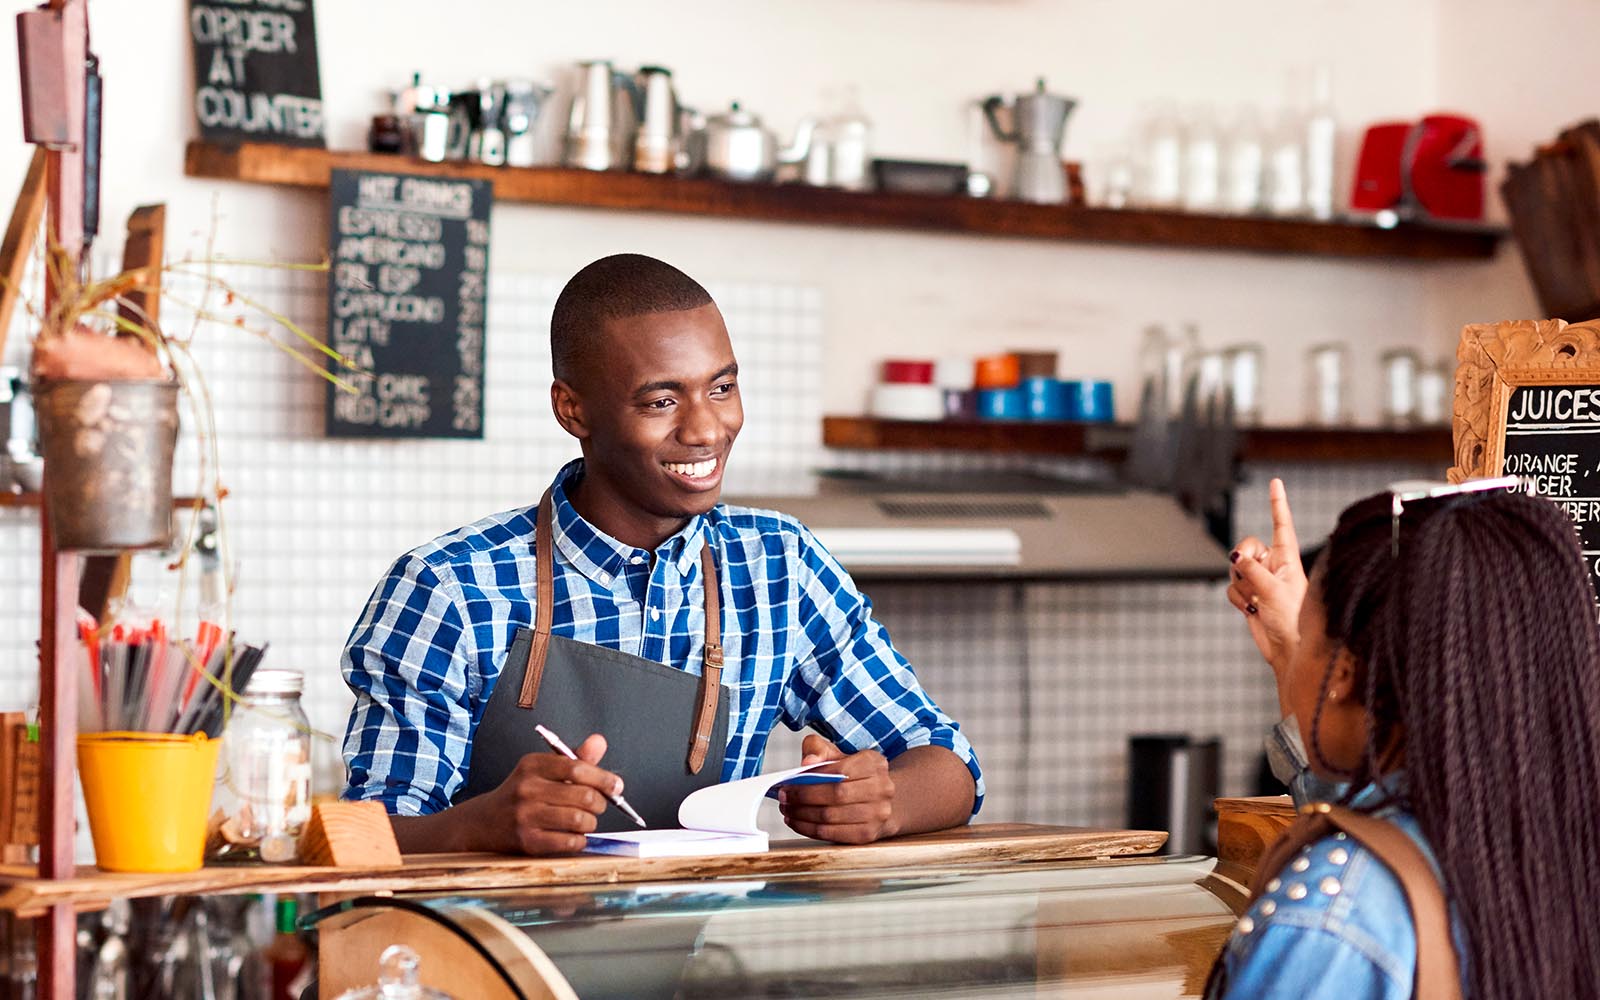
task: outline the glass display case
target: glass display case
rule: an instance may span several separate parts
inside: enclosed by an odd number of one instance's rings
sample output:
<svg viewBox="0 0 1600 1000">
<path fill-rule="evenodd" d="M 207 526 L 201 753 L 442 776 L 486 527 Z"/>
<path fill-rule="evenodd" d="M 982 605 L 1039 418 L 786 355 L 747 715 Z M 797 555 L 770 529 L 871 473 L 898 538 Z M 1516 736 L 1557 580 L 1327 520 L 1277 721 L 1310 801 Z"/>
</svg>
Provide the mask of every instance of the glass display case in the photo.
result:
<svg viewBox="0 0 1600 1000">
<path fill-rule="evenodd" d="M 1212 858 L 1151 858 L 1114 861 L 1039 863 L 861 873 L 769 876 L 574 888 L 495 890 L 469 895 L 409 895 L 350 899 L 317 913 L 323 996 L 369 984 L 383 949 L 400 942 L 418 951 L 425 983 L 457 997 L 581 998 L 585 1000 L 809 997 L 854 998 L 1058 997 L 1171 998 L 1199 995 L 1213 960 L 1244 902 L 1243 887 L 1216 871 Z"/>
</svg>

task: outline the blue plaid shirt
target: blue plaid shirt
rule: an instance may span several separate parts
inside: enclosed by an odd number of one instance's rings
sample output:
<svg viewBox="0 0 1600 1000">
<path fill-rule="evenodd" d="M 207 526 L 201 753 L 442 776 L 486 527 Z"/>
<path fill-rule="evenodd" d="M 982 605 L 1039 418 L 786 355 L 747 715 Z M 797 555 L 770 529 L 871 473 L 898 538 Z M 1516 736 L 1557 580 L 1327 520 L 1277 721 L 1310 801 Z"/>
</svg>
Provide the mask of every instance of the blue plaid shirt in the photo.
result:
<svg viewBox="0 0 1600 1000">
<path fill-rule="evenodd" d="M 705 622 L 699 559 L 703 544 L 715 544 L 724 606 L 724 686 L 729 689 L 730 718 L 723 781 L 759 774 L 770 731 L 778 721 L 795 730 L 810 726 L 848 752 L 875 748 L 890 758 L 918 745 L 946 746 L 968 766 L 976 784 L 975 813 L 985 789 L 973 748 L 957 726 L 928 696 L 845 571 L 801 523 L 780 513 L 719 505 L 650 551 L 623 544 L 590 526 L 569 503 L 564 486 L 583 471 L 580 459 L 560 470 L 554 489 L 554 634 L 638 655 L 699 675 Z M 344 799 L 378 799 L 395 815 L 429 814 L 445 809 L 466 778 L 476 728 L 517 629 L 532 625 L 535 611 L 535 506 L 489 516 L 401 556 L 376 588 L 348 640 L 340 667 L 356 698 L 343 747 L 349 775 Z"/>
</svg>

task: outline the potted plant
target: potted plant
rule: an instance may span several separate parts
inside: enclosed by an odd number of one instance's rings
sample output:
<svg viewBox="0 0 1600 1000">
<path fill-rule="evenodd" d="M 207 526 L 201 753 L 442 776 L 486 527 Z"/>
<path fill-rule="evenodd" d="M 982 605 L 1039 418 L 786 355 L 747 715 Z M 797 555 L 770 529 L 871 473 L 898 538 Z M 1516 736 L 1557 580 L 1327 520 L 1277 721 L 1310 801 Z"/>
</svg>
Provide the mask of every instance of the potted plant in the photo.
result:
<svg viewBox="0 0 1600 1000">
<path fill-rule="evenodd" d="M 268 340 L 313 371 L 344 389 L 351 388 L 336 372 L 354 366 L 276 310 L 241 295 L 215 273 L 214 262 L 189 260 L 128 270 L 99 280 L 83 280 L 68 254 L 51 245 L 44 254 L 57 293 L 45 309 L 30 308 L 38 324 L 31 367 L 38 434 L 45 463 L 44 501 L 57 549 L 98 552 L 167 547 L 172 539 L 172 470 L 178 430 L 180 391 L 191 400 L 202 461 L 197 496 L 216 500 L 219 490 L 210 393 L 190 347 L 202 325 L 226 325 Z M 140 294 L 161 293 L 164 277 L 198 278 L 202 301 L 183 304 L 193 312 L 194 322 L 182 335 L 163 330 L 137 304 Z M 321 270 L 327 265 L 252 265 Z"/>
</svg>

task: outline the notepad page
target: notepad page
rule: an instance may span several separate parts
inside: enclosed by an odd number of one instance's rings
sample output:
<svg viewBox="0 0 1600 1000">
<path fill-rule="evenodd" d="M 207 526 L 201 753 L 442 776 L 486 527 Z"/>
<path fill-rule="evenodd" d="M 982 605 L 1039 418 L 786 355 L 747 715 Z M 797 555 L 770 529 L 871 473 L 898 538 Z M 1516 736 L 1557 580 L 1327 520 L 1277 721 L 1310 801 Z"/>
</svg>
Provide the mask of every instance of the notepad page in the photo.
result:
<svg viewBox="0 0 1600 1000">
<path fill-rule="evenodd" d="M 655 829 L 587 835 L 585 852 L 638 857 L 643 858 L 755 853 L 768 851 L 768 839 L 765 833 L 735 834 L 683 829 Z"/>
<path fill-rule="evenodd" d="M 843 775 L 808 773 L 825 766 L 828 762 L 814 764 L 709 786 L 693 792 L 679 805 L 678 816 L 680 824 L 687 829 L 739 834 L 759 834 L 758 814 L 761 801 L 774 787 L 789 783 L 815 783 L 843 781 Z"/>
</svg>

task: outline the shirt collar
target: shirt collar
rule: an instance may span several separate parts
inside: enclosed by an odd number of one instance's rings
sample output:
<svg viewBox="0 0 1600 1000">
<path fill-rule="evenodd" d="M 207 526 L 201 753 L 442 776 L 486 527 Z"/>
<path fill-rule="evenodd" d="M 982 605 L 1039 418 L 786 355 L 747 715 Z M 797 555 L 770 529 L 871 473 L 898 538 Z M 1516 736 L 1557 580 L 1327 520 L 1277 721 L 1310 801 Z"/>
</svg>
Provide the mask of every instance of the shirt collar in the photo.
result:
<svg viewBox="0 0 1600 1000">
<path fill-rule="evenodd" d="M 582 458 L 569 462 L 557 474 L 551 488 L 554 537 L 557 550 L 575 569 L 604 586 L 610 586 L 635 556 L 647 557 L 653 554 L 621 542 L 590 524 L 577 511 L 568 498 L 568 490 L 583 474 Z M 653 553 L 657 558 L 673 561 L 682 576 L 699 559 L 705 540 L 707 517 L 697 514 L 679 531 L 662 542 Z"/>
</svg>

